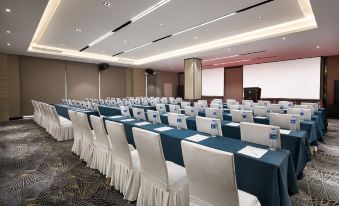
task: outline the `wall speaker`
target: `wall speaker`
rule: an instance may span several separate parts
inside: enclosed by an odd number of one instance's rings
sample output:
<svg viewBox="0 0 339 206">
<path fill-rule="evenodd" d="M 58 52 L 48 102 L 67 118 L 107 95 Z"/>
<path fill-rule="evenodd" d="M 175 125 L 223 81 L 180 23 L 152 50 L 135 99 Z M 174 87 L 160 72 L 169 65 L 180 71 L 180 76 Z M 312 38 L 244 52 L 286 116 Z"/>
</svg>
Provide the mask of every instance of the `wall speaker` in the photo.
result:
<svg viewBox="0 0 339 206">
<path fill-rule="evenodd" d="M 146 69 L 145 72 L 149 75 L 154 75 L 155 74 L 153 69 Z"/>
<path fill-rule="evenodd" d="M 102 63 L 98 65 L 99 70 L 101 71 L 105 70 L 109 68 L 109 64 L 105 63 Z"/>
</svg>

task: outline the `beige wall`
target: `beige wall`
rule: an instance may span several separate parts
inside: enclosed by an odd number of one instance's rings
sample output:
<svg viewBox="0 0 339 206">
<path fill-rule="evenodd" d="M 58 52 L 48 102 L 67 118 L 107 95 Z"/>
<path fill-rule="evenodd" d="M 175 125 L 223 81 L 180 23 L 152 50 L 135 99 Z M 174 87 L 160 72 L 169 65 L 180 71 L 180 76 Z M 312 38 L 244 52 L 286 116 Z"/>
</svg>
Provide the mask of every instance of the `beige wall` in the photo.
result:
<svg viewBox="0 0 339 206">
<path fill-rule="evenodd" d="M 39 101 L 42 101 L 50 104 L 58 102 L 64 97 L 64 93 L 65 89 L 64 84 L 64 61 L 47 59 L 41 58 L 25 57 L 21 56 L 20 59 L 20 88 L 21 110 L 21 115 L 33 115 L 33 108 L 31 103 L 31 99 Z"/>
<path fill-rule="evenodd" d="M 7 58 L 7 62 L 8 82 L 8 91 L 9 111 L 9 117 L 19 117 L 21 116 L 20 111 L 20 64 L 19 57 L 15 55 L 8 55 Z"/>
<path fill-rule="evenodd" d="M 101 80 L 100 82 L 101 94 L 101 98 L 112 97 L 125 97 L 127 93 L 127 89 L 130 89 L 131 87 L 126 88 L 128 87 L 126 86 L 132 83 L 130 82 L 129 81 L 127 85 L 127 70 L 131 70 L 130 69 L 117 67 L 112 67 L 112 66 L 108 69 L 100 72 L 100 76 Z"/>
<path fill-rule="evenodd" d="M 8 97 L 8 85 L 7 66 L 7 55 L 3 54 L 0 54 L 0 122 L 5 121 L 7 121 L 9 118 Z"/>
<path fill-rule="evenodd" d="M 136 68 L 138 69 L 133 69 L 133 96 L 145 96 L 145 70 Z"/>
<path fill-rule="evenodd" d="M 148 88 L 148 96 L 171 96 L 176 97 L 177 95 L 177 90 L 179 82 L 179 75 L 178 73 L 170 72 L 156 71 L 156 75 L 152 76 L 149 76 L 148 81 L 147 90 Z M 172 92 L 166 91 L 165 92 L 166 89 L 166 84 L 170 91 Z M 167 94 L 172 94 L 170 95 L 165 95 Z"/>
<path fill-rule="evenodd" d="M 67 80 L 67 97 L 70 99 L 84 99 L 88 97 L 89 98 L 98 98 L 99 94 L 99 90 L 98 81 L 99 73 L 98 66 L 95 64 L 91 64 L 75 62 L 67 62 L 66 64 Z"/>
</svg>

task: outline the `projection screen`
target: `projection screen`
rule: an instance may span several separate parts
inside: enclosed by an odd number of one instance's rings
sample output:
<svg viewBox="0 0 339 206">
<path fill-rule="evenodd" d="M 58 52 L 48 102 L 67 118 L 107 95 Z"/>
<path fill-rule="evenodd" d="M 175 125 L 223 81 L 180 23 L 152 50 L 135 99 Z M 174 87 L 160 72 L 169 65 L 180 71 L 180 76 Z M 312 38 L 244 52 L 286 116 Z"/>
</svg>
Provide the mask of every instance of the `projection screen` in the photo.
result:
<svg viewBox="0 0 339 206">
<path fill-rule="evenodd" d="M 202 96 L 224 96 L 224 68 L 217 68 L 213 69 L 206 69 L 202 70 Z"/>
<path fill-rule="evenodd" d="M 243 87 L 261 87 L 261 98 L 283 98 L 306 99 L 319 99 L 320 95 L 320 76 L 321 60 L 320 56 L 315 58 L 310 58 L 293 60 L 276 62 L 251 65 L 245 65 L 243 69 Z"/>
</svg>

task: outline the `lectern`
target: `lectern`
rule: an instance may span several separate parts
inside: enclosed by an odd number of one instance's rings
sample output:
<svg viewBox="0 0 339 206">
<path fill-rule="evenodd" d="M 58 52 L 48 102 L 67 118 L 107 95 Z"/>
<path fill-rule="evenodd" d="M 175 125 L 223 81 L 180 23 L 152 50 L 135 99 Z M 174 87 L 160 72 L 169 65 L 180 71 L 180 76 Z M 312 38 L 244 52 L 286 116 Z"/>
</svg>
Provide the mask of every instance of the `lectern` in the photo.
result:
<svg viewBox="0 0 339 206">
<path fill-rule="evenodd" d="M 256 101 L 260 100 L 261 94 L 261 88 L 257 87 L 247 87 L 249 88 L 244 88 L 244 99 L 247 100 L 253 100 L 253 102 L 258 102 Z"/>
</svg>

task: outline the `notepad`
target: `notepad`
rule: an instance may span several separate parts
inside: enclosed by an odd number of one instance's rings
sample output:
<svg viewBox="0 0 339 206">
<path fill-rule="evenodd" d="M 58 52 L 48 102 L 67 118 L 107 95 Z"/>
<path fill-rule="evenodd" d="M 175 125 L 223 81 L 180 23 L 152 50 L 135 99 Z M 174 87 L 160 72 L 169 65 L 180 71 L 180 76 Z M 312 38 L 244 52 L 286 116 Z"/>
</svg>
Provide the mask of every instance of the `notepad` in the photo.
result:
<svg viewBox="0 0 339 206">
<path fill-rule="evenodd" d="M 163 127 L 162 127 L 154 129 L 155 130 L 160 132 L 165 131 L 167 131 L 173 129 L 173 128 L 165 126 Z"/>
<path fill-rule="evenodd" d="M 264 154 L 268 152 L 268 150 L 267 149 L 263 149 L 250 146 L 247 146 L 237 152 L 241 154 L 242 154 L 256 158 L 261 158 Z"/>
<path fill-rule="evenodd" d="M 167 113 L 161 115 L 166 116 L 167 116 Z"/>
<path fill-rule="evenodd" d="M 267 117 L 257 116 L 254 118 L 263 119 L 267 119 Z"/>
<path fill-rule="evenodd" d="M 136 126 L 141 126 L 151 124 L 148 122 L 138 122 L 140 123 L 135 123 Z"/>
<path fill-rule="evenodd" d="M 192 136 L 191 136 L 187 138 L 186 139 L 186 140 L 190 140 L 195 142 L 199 142 L 208 138 L 210 138 L 208 136 L 200 135 L 201 134 L 197 134 Z"/>
<path fill-rule="evenodd" d="M 284 134 L 289 135 L 291 131 L 290 130 L 280 129 L 280 134 Z"/>
<path fill-rule="evenodd" d="M 109 118 L 114 119 L 124 117 L 120 115 L 115 115 L 117 116 L 109 116 Z"/>
<path fill-rule="evenodd" d="M 237 127 L 241 125 L 239 123 L 231 122 L 229 123 L 228 123 L 225 125 Z"/>
<path fill-rule="evenodd" d="M 135 121 L 135 119 L 123 119 L 125 120 L 120 120 L 123 122 Z"/>
</svg>

